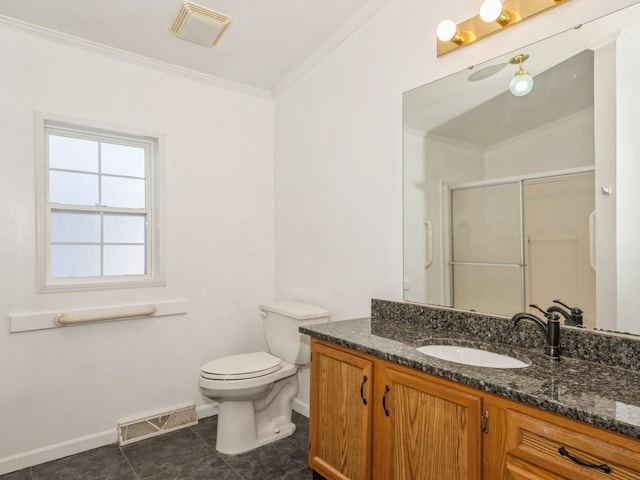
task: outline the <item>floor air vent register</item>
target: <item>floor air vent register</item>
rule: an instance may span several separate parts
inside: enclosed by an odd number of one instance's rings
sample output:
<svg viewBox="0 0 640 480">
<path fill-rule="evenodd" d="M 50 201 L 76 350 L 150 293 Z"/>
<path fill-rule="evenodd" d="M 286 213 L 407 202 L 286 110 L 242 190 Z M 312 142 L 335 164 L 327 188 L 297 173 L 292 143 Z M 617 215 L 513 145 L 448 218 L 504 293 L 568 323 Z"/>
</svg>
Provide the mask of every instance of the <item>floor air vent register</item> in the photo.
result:
<svg viewBox="0 0 640 480">
<path fill-rule="evenodd" d="M 141 418 L 118 422 L 118 444 L 122 446 L 159 435 L 182 428 L 197 424 L 197 418 L 195 405 L 187 405 L 172 410 Z"/>
</svg>

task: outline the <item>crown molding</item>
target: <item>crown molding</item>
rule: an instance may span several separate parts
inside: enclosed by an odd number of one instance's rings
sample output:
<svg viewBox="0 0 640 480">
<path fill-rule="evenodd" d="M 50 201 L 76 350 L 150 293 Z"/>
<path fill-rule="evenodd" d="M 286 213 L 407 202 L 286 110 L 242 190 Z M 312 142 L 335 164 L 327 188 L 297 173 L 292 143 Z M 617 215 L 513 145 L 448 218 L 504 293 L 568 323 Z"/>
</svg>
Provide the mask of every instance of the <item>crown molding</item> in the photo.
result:
<svg viewBox="0 0 640 480">
<path fill-rule="evenodd" d="M 0 28 L 25 33 L 66 45 L 126 62 L 166 73 L 232 90 L 257 97 L 272 99 L 272 94 L 267 91 L 251 87 L 185 68 L 152 59 L 148 57 L 101 44 L 26 22 L 0 15 Z"/>
<path fill-rule="evenodd" d="M 333 35 L 317 50 L 303 62 L 290 74 L 277 84 L 271 95 L 275 98 L 280 95 L 302 78 L 335 49 L 355 32 L 384 6 L 390 1 L 388 0 L 377 0 L 369 3 L 352 18 L 339 30 Z"/>
<path fill-rule="evenodd" d="M 318 49 L 280 82 L 276 86 L 271 92 L 216 77 L 193 70 L 152 59 L 145 56 L 129 52 L 23 21 L 0 15 L 0 28 L 29 34 L 52 41 L 109 57 L 140 66 L 228 89 L 257 97 L 272 99 L 284 92 L 302 78 L 389 2 L 389 0 L 376 0 L 369 3 L 354 16 L 338 31 L 333 35 Z"/>
</svg>

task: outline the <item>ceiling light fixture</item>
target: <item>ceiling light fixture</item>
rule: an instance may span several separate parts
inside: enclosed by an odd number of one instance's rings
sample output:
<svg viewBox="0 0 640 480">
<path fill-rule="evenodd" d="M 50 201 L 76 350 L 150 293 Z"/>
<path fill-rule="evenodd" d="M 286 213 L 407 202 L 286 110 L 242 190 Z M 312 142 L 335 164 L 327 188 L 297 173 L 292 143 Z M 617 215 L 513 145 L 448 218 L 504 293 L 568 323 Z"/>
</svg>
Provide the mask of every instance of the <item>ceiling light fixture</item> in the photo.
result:
<svg viewBox="0 0 640 480">
<path fill-rule="evenodd" d="M 520 66 L 514 77 L 510 82 L 509 89 L 514 96 L 523 96 L 529 94 L 533 88 L 534 82 L 533 77 L 524 69 L 523 64 L 530 56 L 526 53 L 522 53 L 510 59 L 509 63 Z"/>
<path fill-rule="evenodd" d="M 436 33 L 437 41 L 437 56 L 441 56 L 495 33 L 504 28 L 509 27 L 540 13 L 568 2 L 569 0 L 484 0 L 480 8 L 479 14 L 471 18 L 457 24 L 452 20 L 444 20 L 438 25 Z"/>
</svg>

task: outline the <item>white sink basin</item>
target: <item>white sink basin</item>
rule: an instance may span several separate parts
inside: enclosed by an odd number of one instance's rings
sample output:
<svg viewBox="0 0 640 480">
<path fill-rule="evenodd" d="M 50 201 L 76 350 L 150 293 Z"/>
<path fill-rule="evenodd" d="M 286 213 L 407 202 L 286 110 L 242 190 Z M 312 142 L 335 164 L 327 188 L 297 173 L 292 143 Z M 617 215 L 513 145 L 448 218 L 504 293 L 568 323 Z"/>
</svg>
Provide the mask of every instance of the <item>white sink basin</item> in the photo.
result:
<svg viewBox="0 0 640 480">
<path fill-rule="evenodd" d="M 495 353 L 474 348 L 449 345 L 426 345 L 416 349 L 421 353 L 441 359 L 458 363 L 482 367 L 495 368 L 521 368 L 528 367 L 529 364 L 512 357 Z"/>
</svg>

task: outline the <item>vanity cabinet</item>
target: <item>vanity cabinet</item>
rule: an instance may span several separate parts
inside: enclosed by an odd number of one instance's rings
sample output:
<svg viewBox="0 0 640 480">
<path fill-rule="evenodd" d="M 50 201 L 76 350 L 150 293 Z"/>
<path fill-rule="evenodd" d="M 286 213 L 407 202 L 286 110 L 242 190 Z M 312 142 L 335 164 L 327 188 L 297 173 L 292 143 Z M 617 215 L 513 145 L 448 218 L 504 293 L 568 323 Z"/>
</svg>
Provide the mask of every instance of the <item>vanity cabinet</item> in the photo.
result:
<svg viewBox="0 0 640 480">
<path fill-rule="evenodd" d="M 442 383 L 437 379 L 416 371 L 312 339 L 309 465 L 327 479 L 379 480 L 412 479 L 480 480 L 481 476 L 481 445 L 480 418 L 482 401 L 480 397 Z"/>
<path fill-rule="evenodd" d="M 514 401 L 316 339 L 312 338 L 309 466 L 328 480 L 480 480 L 640 480 L 640 441 Z"/>
<path fill-rule="evenodd" d="M 310 396 L 310 437 L 309 462 L 313 469 L 328 479 L 369 480 L 371 476 L 372 415 L 371 397 L 373 377 L 373 360 L 366 357 L 340 348 L 330 347 L 312 339 L 312 354 Z"/>
</svg>

